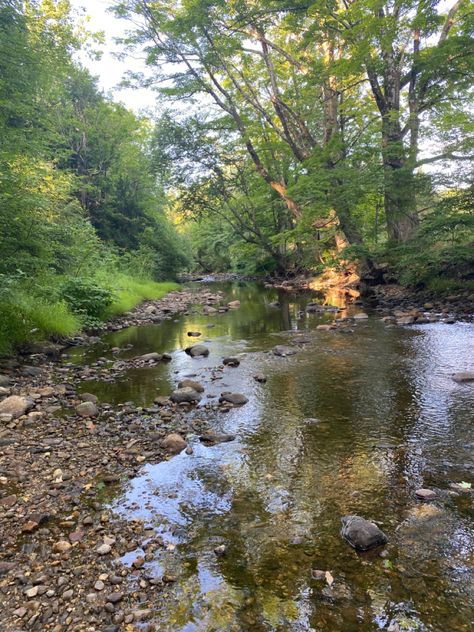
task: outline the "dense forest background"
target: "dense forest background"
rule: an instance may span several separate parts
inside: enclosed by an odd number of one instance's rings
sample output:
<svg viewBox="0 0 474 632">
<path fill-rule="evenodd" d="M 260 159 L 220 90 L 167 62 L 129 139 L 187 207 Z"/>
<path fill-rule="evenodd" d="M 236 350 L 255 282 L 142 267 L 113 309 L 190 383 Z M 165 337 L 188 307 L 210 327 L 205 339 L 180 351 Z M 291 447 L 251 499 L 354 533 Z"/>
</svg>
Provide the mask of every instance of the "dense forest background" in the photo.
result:
<svg viewBox="0 0 474 632">
<path fill-rule="evenodd" d="M 474 12 L 470 0 L 361 0 L 287 1 L 207 0 L 110 2 L 115 16 L 130 22 L 129 36 L 123 41 L 124 51 L 146 56 L 147 73 L 127 76 L 127 84 L 156 89 L 159 116 L 138 116 L 99 91 L 95 79 L 76 61 L 78 51 L 92 52 L 99 42 L 72 13 L 69 1 L 4 1 L 0 3 L 0 199 L 2 218 L 0 241 L 0 351 L 40 334 L 65 335 L 125 310 L 144 298 L 157 296 L 172 286 L 155 283 L 173 279 L 181 270 L 290 275 L 305 271 L 316 273 L 356 262 L 366 282 L 393 281 L 440 290 L 473 283 L 474 209 L 472 169 L 474 154 Z"/>
</svg>

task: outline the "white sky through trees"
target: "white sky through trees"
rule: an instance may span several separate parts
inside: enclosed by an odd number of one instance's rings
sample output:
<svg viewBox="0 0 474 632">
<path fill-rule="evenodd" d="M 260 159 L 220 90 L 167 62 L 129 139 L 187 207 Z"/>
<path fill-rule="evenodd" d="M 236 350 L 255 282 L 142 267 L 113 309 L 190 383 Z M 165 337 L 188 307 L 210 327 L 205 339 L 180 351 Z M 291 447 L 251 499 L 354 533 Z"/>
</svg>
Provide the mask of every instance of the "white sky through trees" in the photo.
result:
<svg viewBox="0 0 474 632">
<path fill-rule="evenodd" d="M 145 108 L 154 108 L 156 95 L 151 89 L 121 89 L 118 85 L 127 71 L 144 71 L 146 67 L 144 61 L 129 56 L 123 61 L 118 60 L 114 55 L 121 51 L 121 46 L 115 43 L 113 39 L 124 36 L 130 25 L 124 20 L 117 19 L 107 10 L 112 4 L 111 0 L 70 0 L 74 13 L 82 19 L 87 15 L 90 19 L 85 26 L 92 32 L 103 31 L 105 40 L 104 45 L 99 47 L 103 54 L 99 61 L 90 58 L 83 53 L 79 56 L 81 63 L 88 68 L 91 74 L 99 78 L 99 86 L 106 92 L 112 92 L 114 100 L 122 102 L 129 108 L 137 112 Z"/>
</svg>

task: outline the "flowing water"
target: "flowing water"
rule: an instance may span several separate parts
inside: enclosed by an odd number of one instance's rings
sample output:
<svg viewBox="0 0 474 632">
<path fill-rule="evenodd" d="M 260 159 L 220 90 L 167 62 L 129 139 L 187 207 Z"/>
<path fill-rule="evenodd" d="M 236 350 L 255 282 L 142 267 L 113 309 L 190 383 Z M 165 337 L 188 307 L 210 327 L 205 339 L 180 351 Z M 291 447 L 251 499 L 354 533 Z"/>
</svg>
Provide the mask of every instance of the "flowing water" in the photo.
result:
<svg viewBox="0 0 474 632">
<path fill-rule="evenodd" d="M 472 569 L 474 557 L 473 503 L 471 493 L 452 494 L 450 483 L 473 482 L 473 419 L 474 385 L 453 382 L 451 373 L 473 369 L 474 325 L 469 323 L 420 325 L 409 328 L 388 328 L 374 315 L 356 325 L 352 334 L 316 330 L 317 325 L 341 316 L 302 313 L 312 295 L 281 295 L 252 283 L 234 283 L 211 287 L 225 291 L 225 301 L 240 299 L 241 309 L 209 317 L 193 313 L 153 326 L 129 329 L 104 337 L 107 346 L 133 345 L 129 357 L 152 351 L 172 352 L 172 362 L 150 369 L 131 370 L 114 383 L 84 383 L 84 390 L 96 392 L 104 402 L 116 403 L 132 401 L 137 405 L 148 406 L 157 395 L 168 395 L 182 376 L 192 374 L 207 387 L 203 406 L 226 389 L 246 394 L 250 403 L 226 413 L 214 413 L 213 424 L 218 431 L 236 434 L 236 441 L 205 448 L 195 436 L 188 437 L 195 451 L 155 465 L 146 465 L 111 504 L 115 512 L 129 519 L 140 518 L 162 536 L 166 545 L 146 567 L 151 576 L 173 575 L 176 579 L 152 604 L 159 631 L 288 631 L 349 632 L 353 630 L 473 630 L 474 620 L 474 591 Z M 340 517 L 354 513 L 377 522 L 390 539 L 382 557 L 378 551 L 358 555 L 340 536 Z M 211 352 L 208 358 L 192 359 L 181 350 L 190 344 L 187 331 L 201 331 Z M 280 359 L 271 353 L 273 346 L 299 340 L 298 354 Z M 438 497 L 428 505 L 416 500 L 414 491 L 422 486 L 437 490 Z M 224 356 L 242 354 L 240 367 L 214 373 Z M 252 377 L 256 372 L 267 375 L 267 384 L 258 384 Z M 105 351 L 87 350 L 85 360 Z M 225 555 L 216 555 L 215 548 L 225 544 Z M 322 580 L 314 570 L 330 571 Z M 199 407 L 189 415 L 204 416 Z M 280 308 L 270 305 L 279 298 Z"/>
</svg>

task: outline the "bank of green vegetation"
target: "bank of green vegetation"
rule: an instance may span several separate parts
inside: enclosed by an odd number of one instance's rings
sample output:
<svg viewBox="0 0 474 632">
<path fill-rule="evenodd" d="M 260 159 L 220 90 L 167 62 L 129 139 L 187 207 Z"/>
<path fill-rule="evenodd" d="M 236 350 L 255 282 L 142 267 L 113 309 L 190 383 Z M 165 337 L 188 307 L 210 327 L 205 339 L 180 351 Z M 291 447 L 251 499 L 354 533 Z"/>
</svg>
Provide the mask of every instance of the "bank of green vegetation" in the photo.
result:
<svg viewBox="0 0 474 632">
<path fill-rule="evenodd" d="M 474 277 L 474 203 L 472 169 L 474 150 L 474 15 L 470 1 L 443 2 L 367 0 L 352 2 L 223 2 L 219 0 L 162 0 L 159 4 L 126 0 L 109 3 L 117 18 L 130 21 L 125 50 L 146 54 L 147 76 L 130 78 L 130 83 L 153 85 L 159 96 L 158 116 L 137 116 L 99 91 L 95 80 L 77 61 L 79 51 L 91 53 L 101 43 L 72 10 L 68 0 L 7 0 L 0 5 L 0 353 L 35 337 L 69 335 L 127 310 L 142 299 L 160 296 L 180 271 L 293 275 L 356 264 L 367 283 L 398 281 L 413 288 L 428 287 L 441 292 L 472 285 Z"/>
<path fill-rule="evenodd" d="M 100 93 L 94 79 L 74 59 L 78 51 L 94 44 L 93 39 L 71 15 L 67 2 L 22 2 L 10 1 L 0 6 L 0 201 L 1 215 L 0 250 L 0 353 L 4 353 L 23 343 L 47 337 L 60 338 L 100 324 L 105 320 L 130 309 L 144 299 L 158 298 L 176 286 L 172 281 L 180 269 L 188 263 L 186 247 L 167 217 L 165 197 L 156 179 L 151 158 L 152 127 L 148 119 L 139 117 Z"/>
</svg>

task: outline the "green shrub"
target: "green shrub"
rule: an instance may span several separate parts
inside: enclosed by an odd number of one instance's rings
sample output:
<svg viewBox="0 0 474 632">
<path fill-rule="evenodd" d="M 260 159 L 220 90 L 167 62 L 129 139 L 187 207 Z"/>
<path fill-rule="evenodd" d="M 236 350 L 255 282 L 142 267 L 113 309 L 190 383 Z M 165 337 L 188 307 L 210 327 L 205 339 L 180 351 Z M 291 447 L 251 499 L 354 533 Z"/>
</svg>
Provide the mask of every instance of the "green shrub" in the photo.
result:
<svg viewBox="0 0 474 632">
<path fill-rule="evenodd" d="M 71 310 L 81 318 L 85 327 L 92 327 L 98 325 L 105 317 L 107 308 L 111 305 L 114 299 L 114 294 L 111 289 L 97 284 L 95 280 L 83 278 L 70 278 L 61 288 L 60 294 L 69 306 Z"/>
</svg>

